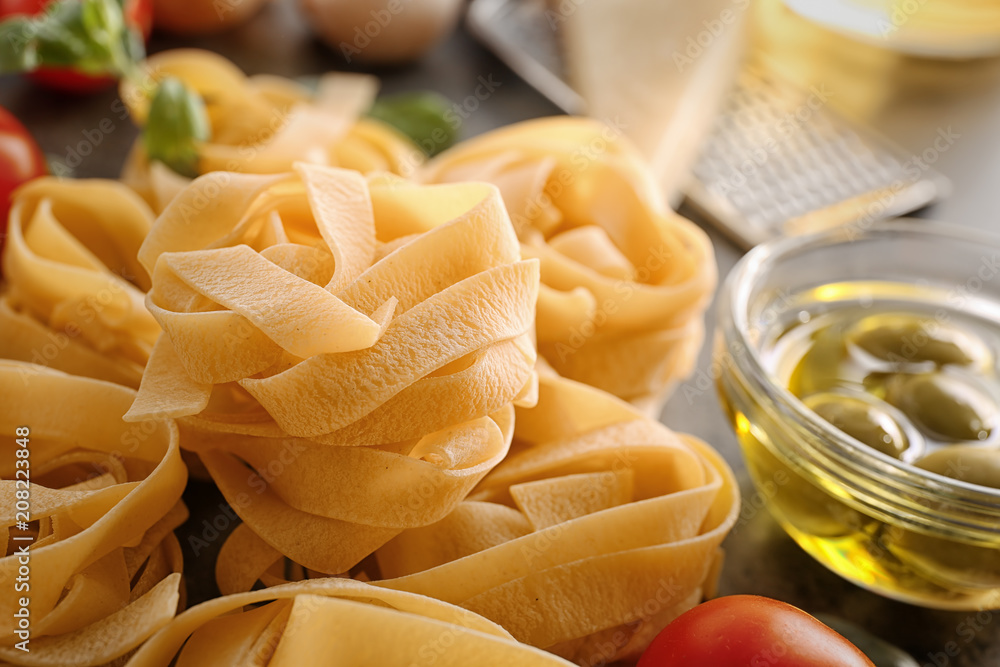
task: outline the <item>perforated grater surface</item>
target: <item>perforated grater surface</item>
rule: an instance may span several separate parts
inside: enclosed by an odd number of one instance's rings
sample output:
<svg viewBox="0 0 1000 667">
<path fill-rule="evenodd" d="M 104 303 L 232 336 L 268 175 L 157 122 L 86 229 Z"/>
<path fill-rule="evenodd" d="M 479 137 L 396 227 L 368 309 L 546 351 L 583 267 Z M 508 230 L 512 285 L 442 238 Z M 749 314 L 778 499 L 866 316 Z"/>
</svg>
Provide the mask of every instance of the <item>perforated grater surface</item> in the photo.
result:
<svg viewBox="0 0 1000 667">
<path fill-rule="evenodd" d="M 948 181 L 918 158 L 909 155 L 873 133 L 852 124 L 826 108 L 829 92 L 822 89 L 802 90 L 765 75 L 754 67 L 744 69 L 693 169 L 693 181 L 685 191 L 691 204 L 745 246 L 751 246 L 773 237 L 836 225 L 867 222 L 908 213 L 946 195 L 950 188 Z"/>
<path fill-rule="evenodd" d="M 684 193 L 692 207 L 746 248 L 774 237 L 839 224 L 861 223 L 906 214 L 947 195 L 951 188 L 947 179 L 876 134 L 847 121 L 827 108 L 824 90 L 803 90 L 763 74 L 758 68 L 745 68 L 707 141 Z M 584 101 L 568 84 L 555 34 L 546 22 L 544 0 L 472 0 L 468 22 L 473 33 L 530 84 L 568 113 L 584 113 Z"/>
</svg>

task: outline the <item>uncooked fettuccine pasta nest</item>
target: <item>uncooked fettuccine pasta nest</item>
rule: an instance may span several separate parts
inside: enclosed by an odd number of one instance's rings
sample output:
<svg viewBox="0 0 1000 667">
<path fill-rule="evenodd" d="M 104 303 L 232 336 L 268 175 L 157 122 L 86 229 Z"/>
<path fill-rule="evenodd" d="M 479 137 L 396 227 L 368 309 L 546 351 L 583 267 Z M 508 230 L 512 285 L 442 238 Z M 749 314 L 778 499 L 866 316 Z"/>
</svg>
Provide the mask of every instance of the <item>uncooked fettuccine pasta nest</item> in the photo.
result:
<svg viewBox="0 0 1000 667">
<path fill-rule="evenodd" d="M 730 469 L 713 450 L 693 437 L 678 435 L 607 393 L 542 371 L 537 406 L 517 408 L 514 442 L 510 452 L 450 514 L 432 525 L 407 529 L 375 552 L 377 565 L 363 571 L 380 587 L 422 594 L 461 606 L 498 623 L 520 641 L 555 653 L 584 666 L 637 657 L 659 630 L 713 590 L 721 559 L 720 544 L 738 516 L 738 491 Z M 283 584 L 283 554 L 241 527 L 219 555 L 218 571 L 223 592 L 246 592 L 258 579 L 268 585 Z"/>
<path fill-rule="evenodd" d="M 512 435 L 512 400 L 532 398 L 535 354 L 529 338 L 537 292 L 537 261 L 520 261 L 518 245 L 496 189 L 488 185 L 417 186 L 386 176 L 366 180 L 358 172 L 300 164 L 292 175 L 262 176 L 216 173 L 202 177 L 178 195 L 157 222 L 138 255 L 154 278 L 147 304 L 165 332 L 156 344 L 128 421 L 182 417 L 182 446 L 197 452 L 228 501 L 245 523 L 230 539 L 235 546 L 256 540 L 314 571 L 344 573 L 404 529 L 431 524 L 445 517 L 506 454 Z M 226 545 L 240 553 L 240 567 L 220 575 L 239 582 L 256 580 L 254 549 Z"/>
<path fill-rule="evenodd" d="M 180 500 L 188 476 L 180 456 L 177 427 L 171 422 L 124 423 L 121 417 L 133 402 L 136 392 L 120 385 L 70 375 L 24 362 L 0 361 L 0 389 L 5 397 L 0 407 L 0 425 L 3 456 L 0 469 L 6 555 L 0 562 L 0 585 L 6 593 L 0 597 L 0 661 L 5 664 L 60 667 L 105 665 L 129 653 L 173 618 L 182 598 L 181 549 L 173 531 L 188 515 Z M 15 633 L 23 628 L 15 614 L 23 596 L 30 611 L 28 652 L 14 646 L 26 637 Z M 30 480 L 27 523 L 17 511 L 19 494 Z M 27 460 L 15 455 L 21 445 L 15 437 L 23 437 Z M 26 545 L 28 557 L 20 549 Z"/>
<path fill-rule="evenodd" d="M 697 226 L 669 210 L 638 153 L 615 127 L 584 118 L 551 118 L 512 125 L 465 142 L 432 160 L 417 176 L 424 182 L 486 181 L 499 186 L 522 244 L 522 256 L 540 260 L 542 283 L 538 303 L 537 338 L 539 353 L 562 375 L 602 389 L 636 404 L 655 416 L 677 382 L 691 373 L 703 339 L 703 314 L 716 284 L 716 267 L 710 241 Z"/>
<path fill-rule="evenodd" d="M 143 303 L 151 280 L 136 255 L 152 224 L 153 214 L 138 196 L 120 183 L 104 180 L 65 180 L 42 178 L 26 184 L 14 194 L 3 261 L 7 286 L 0 298 L 0 357 L 26 361 L 76 374 L 136 387 L 160 328 Z"/>
</svg>

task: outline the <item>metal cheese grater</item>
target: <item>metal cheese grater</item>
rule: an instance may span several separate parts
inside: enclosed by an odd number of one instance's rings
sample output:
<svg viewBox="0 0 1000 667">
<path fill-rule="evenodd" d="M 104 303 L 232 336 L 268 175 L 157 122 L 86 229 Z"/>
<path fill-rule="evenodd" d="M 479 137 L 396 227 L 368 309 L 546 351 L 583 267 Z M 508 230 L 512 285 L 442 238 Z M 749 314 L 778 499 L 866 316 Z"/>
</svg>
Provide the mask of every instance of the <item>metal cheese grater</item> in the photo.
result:
<svg viewBox="0 0 1000 667">
<path fill-rule="evenodd" d="M 691 206 L 744 247 L 750 247 L 771 238 L 840 224 L 861 223 L 901 215 L 922 207 L 948 194 L 951 186 L 943 176 L 873 132 L 850 122 L 827 108 L 824 90 L 802 90 L 748 65 L 741 74 L 702 150 L 685 193 Z M 584 101 L 568 84 L 555 35 L 546 22 L 545 3 L 534 0 L 472 0 L 469 11 L 469 25 L 473 33 L 530 84 L 568 113 L 583 113 Z"/>
<path fill-rule="evenodd" d="M 749 66 L 742 73 L 693 169 L 693 179 L 685 191 L 691 205 L 739 242 L 748 247 L 782 234 L 791 234 L 843 224 L 863 224 L 913 211 L 949 194 L 949 181 L 918 158 L 913 157 L 866 129 L 853 124 L 827 108 L 824 89 L 804 90 L 780 81 Z"/>
</svg>

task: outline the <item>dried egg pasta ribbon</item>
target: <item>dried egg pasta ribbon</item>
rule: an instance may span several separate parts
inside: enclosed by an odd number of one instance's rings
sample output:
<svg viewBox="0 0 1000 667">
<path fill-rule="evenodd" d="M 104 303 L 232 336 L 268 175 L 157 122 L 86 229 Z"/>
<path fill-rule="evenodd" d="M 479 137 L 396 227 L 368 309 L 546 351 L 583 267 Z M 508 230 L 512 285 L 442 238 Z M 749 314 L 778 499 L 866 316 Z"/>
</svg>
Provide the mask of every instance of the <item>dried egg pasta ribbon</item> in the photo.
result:
<svg viewBox="0 0 1000 667">
<path fill-rule="evenodd" d="M 33 538 L 29 548 L 30 589 L 0 597 L 0 661 L 18 665 L 103 665 L 126 654 L 170 621 L 178 610 L 182 567 L 180 547 L 172 532 L 188 515 L 180 500 L 188 475 L 180 457 L 177 426 L 171 422 L 123 423 L 121 417 L 136 395 L 128 388 L 20 362 L 0 361 L 0 385 L 6 398 L 0 408 L 1 447 L 0 490 L 5 545 L 12 554 L 0 560 L 0 585 L 13 592 L 20 565 L 17 537 L 26 534 L 15 511 L 17 491 L 28 480 Z M 28 597 L 31 616 L 30 653 L 16 648 L 18 624 L 15 612 L 19 597 Z M 30 469 L 18 467 L 16 428 L 29 425 Z"/>
<path fill-rule="evenodd" d="M 404 667 L 421 662 L 456 667 L 482 663 L 487 656 L 489 665 L 516 667 L 552 667 L 571 664 L 554 656 L 516 642 L 503 628 L 466 610 L 427 597 L 377 588 L 352 580 L 332 578 L 285 585 L 214 599 L 185 611 L 153 637 L 130 660 L 127 667 L 183 667 L 209 665 L 216 667 L 329 665 L 366 667 L 375 664 L 390 667 Z"/>
<path fill-rule="evenodd" d="M 507 453 L 513 428 L 510 407 L 498 413 L 427 435 L 415 443 L 406 443 L 399 452 L 377 447 L 336 447 L 295 438 L 273 439 L 211 435 L 197 451 L 230 505 L 245 522 L 240 528 L 253 532 L 225 545 L 217 563 L 217 576 L 223 593 L 246 591 L 283 555 L 312 570 L 333 574 L 349 570 L 380 546 L 407 528 L 434 523 L 448 514 Z M 247 568 L 246 560 L 253 560 L 258 566 Z"/>
<path fill-rule="evenodd" d="M 732 473 L 714 450 L 692 437 L 676 435 L 617 399 L 592 388 L 553 376 L 541 377 L 537 407 L 518 409 L 514 444 L 509 455 L 452 514 L 434 525 L 407 530 L 376 552 L 382 576 L 388 578 L 376 585 L 427 595 L 465 607 L 500 624 L 520 641 L 558 652 L 584 665 L 593 661 L 594 639 L 619 633 L 614 655 L 597 656 L 605 660 L 634 656 L 667 621 L 696 603 L 708 581 L 721 542 L 736 519 L 739 499 Z"/>
<path fill-rule="evenodd" d="M 29 182 L 14 194 L 3 264 L 9 287 L 0 302 L 0 355 L 136 387 L 160 328 L 144 305 L 145 292 L 150 286 L 150 277 L 135 256 L 152 224 L 152 213 L 140 198 L 118 182 L 99 180 L 69 181 L 46 177 Z"/>
<path fill-rule="evenodd" d="M 247 77 L 234 64 L 213 52 L 191 49 L 165 51 L 150 57 L 145 64 L 149 75 L 145 82 L 123 81 L 121 94 L 134 121 L 142 127 L 146 122 L 151 98 L 141 87 L 152 87 L 164 77 L 176 77 L 204 98 L 211 126 L 211 139 L 200 147 L 198 172 L 204 174 L 216 171 L 268 174 L 287 172 L 297 160 L 369 172 L 384 171 L 407 175 L 423 162 L 423 155 L 411 141 L 393 128 L 378 121 L 362 117 L 374 101 L 379 80 L 370 76 L 340 73 L 320 77 L 317 92 L 294 80 L 268 75 Z M 140 139 L 133 148 L 121 178 L 143 196 L 157 212 L 162 211 L 191 181 L 157 162 L 149 163 Z"/>
<path fill-rule="evenodd" d="M 368 184 L 356 172 L 299 164 L 297 179 L 214 173 L 201 178 L 177 198 L 159 220 L 138 255 L 155 276 L 147 304 L 165 330 L 128 419 L 201 414 L 214 387 L 238 380 L 283 433 L 301 437 L 330 436 L 345 429 L 357 433 L 360 422 L 377 410 L 396 416 L 396 432 L 383 432 L 378 444 L 426 434 L 410 428 L 401 438 L 402 397 L 412 404 L 432 402 L 447 385 L 468 387 L 470 376 L 507 390 L 502 397 L 486 386 L 476 414 L 464 414 L 466 420 L 488 414 L 510 400 L 530 378 L 534 354 L 527 344 L 518 342 L 531 327 L 537 284 L 537 263 L 518 261 L 519 251 L 495 189 L 484 185 L 417 187 L 390 180 Z M 187 234 L 203 190 L 216 181 L 224 199 L 244 208 L 212 219 L 200 237 L 215 249 L 195 250 Z M 293 261 L 314 254 L 337 259 L 332 274 L 305 271 Z M 381 220 L 388 220 L 392 233 L 380 232 L 386 244 L 402 238 L 408 241 L 373 264 Z M 413 240 L 431 217 L 438 225 Z M 514 357 L 520 359 L 506 368 L 495 362 Z M 157 357 L 179 360 L 181 365 L 157 362 Z M 280 224 L 277 232 L 269 226 L 275 213 Z M 306 214 L 290 203 L 305 203 Z"/>
<path fill-rule="evenodd" d="M 417 177 L 424 182 L 487 181 L 499 186 L 521 242 L 523 257 L 540 259 L 542 284 L 538 305 L 538 349 L 552 367 L 564 376 L 595 386 L 655 412 L 678 380 L 690 373 L 703 338 L 702 315 L 716 283 L 716 268 L 708 238 L 694 224 L 663 208 L 661 197 L 639 155 L 614 128 L 583 118 L 552 118 L 518 124 L 469 140 L 429 162 Z"/>
<path fill-rule="evenodd" d="M 108 356 L 89 346 L 86 340 L 51 329 L 27 312 L 14 306 L 9 298 L 0 298 L 0 357 L 25 361 L 58 369 L 68 373 L 116 383 L 131 387 L 138 387 L 142 374 L 142 366 L 125 358 Z"/>
<path fill-rule="evenodd" d="M 315 356 L 281 373 L 267 378 L 242 380 L 240 384 L 259 401 L 284 430 L 292 434 L 306 437 L 323 435 L 349 426 L 391 400 L 407 387 L 450 363 L 458 361 L 491 345 L 517 338 L 531 327 L 538 267 L 527 261 L 511 265 L 500 266 L 470 277 L 415 306 L 394 320 L 377 343 L 366 349 L 340 355 Z M 289 401 L 288 396 L 301 393 L 300 387 L 309 387 L 309 400 Z M 321 378 L 336 379 L 324 383 Z"/>
<path fill-rule="evenodd" d="M 518 243 L 496 188 L 485 184 L 417 186 L 383 174 L 367 180 L 356 172 L 300 163 L 294 174 L 275 177 L 218 173 L 202 176 L 176 198 L 158 220 L 138 255 L 154 276 L 147 304 L 163 328 L 127 420 L 182 417 L 183 447 L 197 452 L 224 495 L 245 523 L 219 560 L 219 578 L 228 592 L 250 584 L 283 555 L 314 570 L 335 574 L 346 571 L 402 530 L 435 522 L 447 515 L 506 454 L 513 433 L 511 402 L 531 398 L 536 357 L 530 338 L 538 286 L 538 262 L 521 260 Z M 186 232 L 200 216 L 199 202 L 212 211 L 204 226 Z"/>
</svg>

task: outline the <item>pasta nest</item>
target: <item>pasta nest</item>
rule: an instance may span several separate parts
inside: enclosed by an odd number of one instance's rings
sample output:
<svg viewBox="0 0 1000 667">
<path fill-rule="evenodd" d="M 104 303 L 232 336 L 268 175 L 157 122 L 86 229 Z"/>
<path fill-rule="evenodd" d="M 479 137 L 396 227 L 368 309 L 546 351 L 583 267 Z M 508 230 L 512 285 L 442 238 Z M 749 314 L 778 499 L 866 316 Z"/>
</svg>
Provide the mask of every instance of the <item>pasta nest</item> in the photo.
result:
<svg viewBox="0 0 1000 667">
<path fill-rule="evenodd" d="M 713 250 L 707 237 L 697 226 L 666 208 L 662 196 L 638 152 L 614 126 L 583 118 L 549 118 L 508 126 L 462 143 L 434 159 L 418 172 L 417 178 L 427 183 L 486 181 L 499 187 L 522 245 L 522 256 L 540 261 L 542 284 L 538 300 L 537 339 L 539 352 L 560 375 L 595 386 L 636 404 L 655 417 L 678 381 L 691 374 L 704 336 L 703 316 L 717 282 Z"/>
<path fill-rule="evenodd" d="M 137 259 L 137 251 L 152 226 L 153 215 L 143 201 L 125 186 L 109 180 L 62 180 L 46 177 L 28 183 L 14 194 L 3 261 L 8 287 L 0 299 L 0 328 L 3 332 L 2 356 L 136 388 L 160 328 L 143 303 L 151 279 Z"/>
<path fill-rule="evenodd" d="M 333 574 L 346 571 L 401 531 L 441 520 L 506 455 L 512 435 L 514 400 L 530 401 L 536 389 L 531 329 L 538 286 L 537 260 L 523 260 L 496 188 L 483 184 L 417 186 L 387 175 L 367 179 L 353 171 L 300 163 L 293 174 L 270 176 L 215 173 L 202 177 L 176 197 L 157 221 L 138 254 L 153 277 L 146 304 L 165 332 L 156 343 L 128 420 L 181 418 L 183 447 L 195 451 L 244 524 L 233 540 L 247 531 L 289 558 L 311 569 Z"/>
<path fill-rule="evenodd" d="M 0 470 L 6 556 L 0 560 L 0 583 L 8 593 L 0 598 L 0 661 L 17 665 L 105 665 L 125 656 L 174 617 L 182 598 L 182 552 L 173 532 L 188 516 L 180 500 L 188 475 L 181 459 L 177 426 L 169 421 L 126 424 L 121 418 L 136 396 L 133 390 L 116 384 L 71 375 L 24 362 L 0 361 L 0 385 L 6 398 L 0 406 L 2 457 Z M 23 606 L 30 610 L 30 652 L 14 646 L 23 639 L 16 611 Z M 25 489 L 28 518 L 15 511 Z M 25 424 L 29 430 L 22 447 L 14 436 Z M 24 460 L 15 454 L 22 448 L 31 454 Z"/>
</svg>

